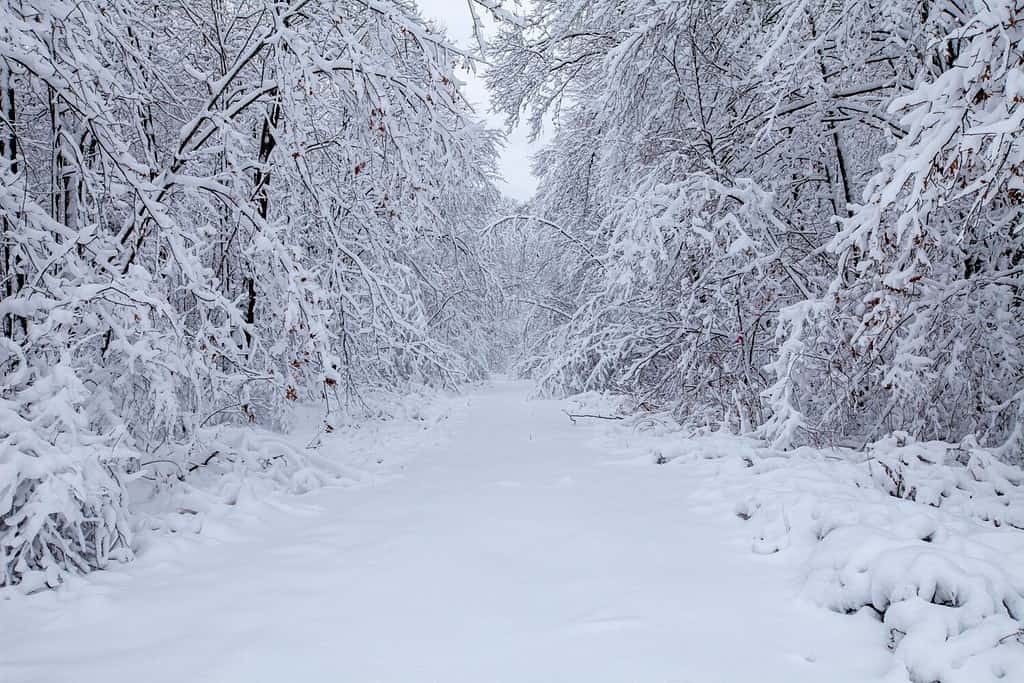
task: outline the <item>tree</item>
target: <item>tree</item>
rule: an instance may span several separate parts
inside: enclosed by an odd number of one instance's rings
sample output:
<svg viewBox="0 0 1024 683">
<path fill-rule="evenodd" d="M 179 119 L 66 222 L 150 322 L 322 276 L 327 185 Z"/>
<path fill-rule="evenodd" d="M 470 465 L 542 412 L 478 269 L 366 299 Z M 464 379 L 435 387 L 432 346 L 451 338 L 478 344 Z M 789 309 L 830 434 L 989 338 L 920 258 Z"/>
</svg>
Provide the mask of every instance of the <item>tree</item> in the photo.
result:
<svg viewBox="0 0 1024 683">
<path fill-rule="evenodd" d="M 970 434 L 1019 458 L 1021 443 L 1022 355 L 1021 303 L 1024 148 L 1022 144 L 1022 9 L 1010 1 L 942 8 L 938 39 L 931 47 L 915 86 L 889 105 L 906 134 L 879 161 L 880 167 L 827 249 L 837 257 L 837 273 L 815 317 L 798 324 L 805 350 L 792 359 L 795 376 L 784 376 L 803 407 L 805 429 L 856 431 L 871 439 L 898 429 L 926 438 L 957 440 Z"/>
</svg>

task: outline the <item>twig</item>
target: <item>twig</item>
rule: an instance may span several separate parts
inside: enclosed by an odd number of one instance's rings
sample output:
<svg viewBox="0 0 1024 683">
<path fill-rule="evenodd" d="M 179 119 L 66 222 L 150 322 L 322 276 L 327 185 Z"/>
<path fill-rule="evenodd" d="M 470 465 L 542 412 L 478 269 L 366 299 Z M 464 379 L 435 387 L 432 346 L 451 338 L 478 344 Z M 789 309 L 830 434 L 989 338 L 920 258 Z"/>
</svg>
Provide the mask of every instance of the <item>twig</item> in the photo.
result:
<svg viewBox="0 0 1024 683">
<path fill-rule="evenodd" d="M 140 469 L 151 465 L 160 463 L 173 465 L 177 468 L 178 472 L 177 478 L 181 481 L 185 481 L 185 475 L 181 467 L 177 462 L 167 459 L 156 459 L 139 463 L 139 467 Z"/>
<path fill-rule="evenodd" d="M 573 414 L 563 410 L 573 424 L 576 424 L 576 418 L 585 418 L 609 420 L 621 420 L 625 419 L 624 416 L 610 416 L 594 414 Z"/>
<path fill-rule="evenodd" d="M 189 468 L 189 472 L 193 472 L 197 470 L 201 467 L 208 466 L 213 459 L 221 454 L 219 450 L 215 450 L 201 463 L 192 464 Z"/>
</svg>

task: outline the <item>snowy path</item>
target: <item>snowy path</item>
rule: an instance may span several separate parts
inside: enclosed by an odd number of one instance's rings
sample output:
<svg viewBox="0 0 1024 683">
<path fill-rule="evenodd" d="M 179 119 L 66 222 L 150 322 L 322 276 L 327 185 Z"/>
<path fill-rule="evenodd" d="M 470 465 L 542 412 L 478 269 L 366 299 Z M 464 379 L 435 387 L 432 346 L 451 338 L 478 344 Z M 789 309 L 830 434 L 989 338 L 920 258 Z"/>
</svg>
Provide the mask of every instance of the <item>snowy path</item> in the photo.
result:
<svg viewBox="0 0 1024 683">
<path fill-rule="evenodd" d="M 705 482 L 689 477 L 685 469 L 621 463 L 589 444 L 592 426 L 570 424 L 556 402 L 526 401 L 527 386 L 501 383 L 457 400 L 443 439 L 411 457 L 403 476 L 370 487 L 324 489 L 298 499 L 299 510 L 241 524 L 233 535 L 221 529 L 215 540 L 161 539 L 133 565 L 93 576 L 69 590 L 0 603 L 0 679 L 6 683 L 331 681 L 424 683 L 557 682 L 665 683 L 866 681 L 886 666 L 879 626 L 859 618 L 838 616 L 797 599 L 801 581 L 797 568 L 782 558 L 752 555 L 739 519 L 702 512 L 689 497 Z"/>
</svg>

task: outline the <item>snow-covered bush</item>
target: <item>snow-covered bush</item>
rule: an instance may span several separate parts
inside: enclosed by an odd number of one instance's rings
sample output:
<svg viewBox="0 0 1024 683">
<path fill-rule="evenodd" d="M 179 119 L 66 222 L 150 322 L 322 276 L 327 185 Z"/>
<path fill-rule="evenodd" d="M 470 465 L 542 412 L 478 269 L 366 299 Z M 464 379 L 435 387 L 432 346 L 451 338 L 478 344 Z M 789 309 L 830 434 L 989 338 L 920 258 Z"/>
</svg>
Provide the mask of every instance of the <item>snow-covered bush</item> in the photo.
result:
<svg viewBox="0 0 1024 683">
<path fill-rule="evenodd" d="M 747 179 L 726 184 L 705 173 L 694 173 L 676 183 L 639 184 L 633 197 L 608 215 L 604 227 L 611 235 L 608 252 L 601 257 L 602 285 L 567 323 L 546 373 L 540 377 L 550 389 L 565 388 L 581 391 L 612 386 L 642 392 L 643 400 L 658 404 L 678 398 L 678 386 L 690 387 L 676 412 L 695 422 L 731 416 L 737 429 L 762 422 L 759 400 L 751 400 L 765 388 L 760 366 L 771 343 L 772 304 L 783 292 L 778 279 L 793 278 L 800 287 L 800 275 L 789 270 L 778 244 L 789 229 L 777 215 L 773 198 Z"/>
<path fill-rule="evenodd" d="M 98 433 L 89 422 L 86 409 L 91 393 L 83 386 L 65 358 L 35 377 L 24 365 L 24 357 L 15 362 L 8 358 L 4 365 L 17 367 L 6 375 L 0 394 L 0 432 L 5 437 L 0 446 L 0 587 L 20 583 L 25 590 L 56 586 L 65 572 L 80 573 L 104 567 L 111 561 L 131 558 L 131 537 L 123 500 L 124 493 L 117 441 L 123 436 L 115 432 Z"/>
</svg>

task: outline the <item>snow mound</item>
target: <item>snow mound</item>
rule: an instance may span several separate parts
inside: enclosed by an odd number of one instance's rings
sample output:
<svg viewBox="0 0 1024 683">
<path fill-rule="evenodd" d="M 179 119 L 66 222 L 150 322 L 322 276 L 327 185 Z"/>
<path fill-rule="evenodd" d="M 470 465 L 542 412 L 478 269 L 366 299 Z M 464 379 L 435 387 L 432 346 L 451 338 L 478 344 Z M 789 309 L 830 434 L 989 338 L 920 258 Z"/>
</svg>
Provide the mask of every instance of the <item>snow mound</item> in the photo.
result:
<svg viewBox="0 0 1024 683">
<path fill-rule="evenodd" d="M 222 425 L 201 431 L 187 447 L 166 458 L 154 458 L 143 466 L 132 487 L 130 507 L 138 527 L 148 532 L 199 533 L 207 519 L 217 519 L 240 508 L 258 508 L 265 505 L 288 508 L 290 504 L 282 496 L 301 495 L 327 485 L 349 487 L 367 485 L 398 473 L 426 430 L 436 430 L 450 417 L 451 401 L 437 393 L 411 395 L 395 401 L 391 396 L 375 397 L 365 407 L 362 419 L 346 413 L 324 418 L 318 409 L 311 406 L 299 411 L 293 431 L 285 435 L 255 426 Z"/>
<path fill-rule="evenodd" d="M 666 415 L 640 414 L 605 426 L 601 438 L 630 460 L 684 468 L 694 477 L 707 480 L 696 500 L 702 506 L 741 519 L 750 551 L 795 564 L 802 579 L 802 596 L 825 608 L 848 614 L 868 612 L 882 624 L 879 644 L 887 644 L 893 655 L 893 668 L 885 680 L 915 683 L 980 683 L 1024 680 L 1024 473 L 968 440 L 961 444 L 916 441 L 902 433 L 872 444 L 865 453 L 850 450 L 801 448 L 787 453 L 767 448 L 762 442 L 720 433 L 695 434 L 683 430 Z M 615 402 L 603 398 L 597 405 L 608 407 Z"/>
<path fill-rule="evenodd" d="M 772 553 L 796 547 L 808 552 L 806 594 L 816 602 L 838 612 L 853 613 L 869 607 L 885 624 L 889 646 L 908 680 L 947 683 L 1024 679 L 1024 535 L 1019 530 L 1023 505 L 1018 473 L 979 449 L 965 449 L 937 443 L 901 444 L 894 439 L 874 444 L 867 459 L 853 453 L 816 452 L 809 449 L 786 455 L 767 452 L 751 466 L 750 491 L 738 504 L 738 512 L 755 526 L 750 545 L 755 552 Z"/>
<path fill-rule="evenodd" d="M 849 513 L 832 517 L 811 562 L 809 591 L 822 605 L 849 613 L 868 606 L 877 612 L 888 630 L 889 646 L 912 680 L 973 683 L 991 680 L 1024 680 L 1024 576 L 1011 574 L 1024 558 L 1024 534 L 1019 533 L 1024 512 L 1020 473 L 976 446 L 959 447 L 937 442 L 915 443 L 903 434 L 873 444 L 867 464 L 872 485 L 886 497 L 872 504 L 875 509 L 852 519 Z M 996 531 L 1010 526 L 1009 534 Z"/>
<path fill-rule="evenodd" d="M 823 541 L 813 560 L 809 590 L 820 603 L 838 611 L 853 613 L 865 607 L 876 610 L 888 630 L 889 646 L 906 669 L 912 681 L 975 682 L 1003 679 L 1024 680 L 1024 635 L 1021 622 L 1024 609 L 1021 587 L 1001 566 L 1005 561 L 996 550 L 976 542 L 962 541 L 959 553 L 951 547 L 931 547 L 927 541 L 907 538 L 881 530 L 848 525 L 833 531 Z"/>
<path fill-rule="evenodd" d="M 225 423 L 201 427 L 184 443 L 162 443 L 147 453 L 125 445 L 116 433 L 92 433 L 79 408 L 90 396 L 71 373 L 61 373 L 59 366 L 33 389 L 60 398 L 37 402 L 30 412 L 0 397 L 0 430 L 9 435 L 0 446 L 0 592 L 32 593 L 61 585 L 72 577 L 130 560 L 154 545 L 154 537 L 163 534 L 201 534 L 207 526 L 228 516 L 296 507 L 286 499 L 326 486 L 360 486 L 400 470 L 411 445 L 447 419 L 451 407 L 442 394 L 421 392 L 402 397 L 386 394 L 367 396 L 361 410 L 325 416 L 317 406 L 298 407 L 294 427 L 287 435 L 252 424 Z"/>
</svg>

